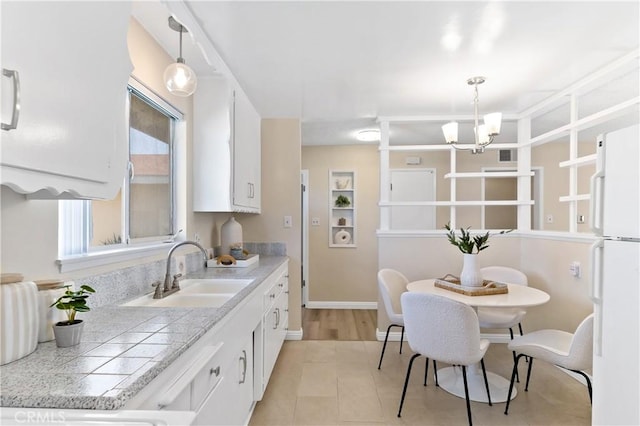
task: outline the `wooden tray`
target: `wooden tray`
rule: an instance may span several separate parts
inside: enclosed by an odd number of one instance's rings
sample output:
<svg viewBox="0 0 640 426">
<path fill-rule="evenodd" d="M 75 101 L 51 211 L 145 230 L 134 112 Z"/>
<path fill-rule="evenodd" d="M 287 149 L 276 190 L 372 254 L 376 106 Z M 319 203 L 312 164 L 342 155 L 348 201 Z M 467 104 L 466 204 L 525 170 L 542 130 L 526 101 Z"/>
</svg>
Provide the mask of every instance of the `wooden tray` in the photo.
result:
<svg viewBox="0 0 640 426">
<path fill-rule="evenodd" d="M 449 274 L 444 277 L 435 279 L 435 286 L 446 290 L 469 296 L 480 296 L 487 295 L 504 294 L 508 293 L 508 284 L 490 280 L 483 280 L 483 287 L 465 287 L 461 285 L 459 278 Z"/>
</svg>

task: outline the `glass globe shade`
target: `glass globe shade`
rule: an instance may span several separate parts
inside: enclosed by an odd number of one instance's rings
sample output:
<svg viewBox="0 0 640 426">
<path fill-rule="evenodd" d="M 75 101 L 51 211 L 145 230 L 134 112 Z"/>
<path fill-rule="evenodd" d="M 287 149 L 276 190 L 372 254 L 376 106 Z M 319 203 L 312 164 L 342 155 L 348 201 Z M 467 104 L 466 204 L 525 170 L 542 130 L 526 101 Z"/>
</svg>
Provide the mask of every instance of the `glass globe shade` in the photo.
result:
<svg viewBox="0 0 640 426">
<path fill-rule="evenodd" d="M 168 66 L 165 70 L 163 76 L 164 81 L 167 88 L 170 92 L 178 96 L 182 96 L 186 97 L 191 95 L 195 92 L 197 84 L 197 78 L 195 72 L 190 67 L 185 64 L 180 62 L 176 62 Z"/>
</svg>

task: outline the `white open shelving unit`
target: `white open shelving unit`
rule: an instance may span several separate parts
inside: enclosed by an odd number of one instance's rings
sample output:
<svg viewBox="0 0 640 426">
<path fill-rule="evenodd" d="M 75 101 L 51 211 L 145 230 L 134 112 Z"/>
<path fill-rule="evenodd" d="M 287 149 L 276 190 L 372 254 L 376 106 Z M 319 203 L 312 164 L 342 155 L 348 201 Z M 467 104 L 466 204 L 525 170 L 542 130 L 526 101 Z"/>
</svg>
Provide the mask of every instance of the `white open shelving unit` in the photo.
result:
<svg viewBox="0 0 640 426">
<path fill-rule="evenodd" d="M 329 247 L 353 248 L 357 247 L 356 230 L 356 171 L 341 170 L 329 170 L 329 180 L 328 184 L 329 192 Z M 338 197 L 346 197 L 349 201 L 349 205 L 340 207 L 335 204 Z"/>
</svg>

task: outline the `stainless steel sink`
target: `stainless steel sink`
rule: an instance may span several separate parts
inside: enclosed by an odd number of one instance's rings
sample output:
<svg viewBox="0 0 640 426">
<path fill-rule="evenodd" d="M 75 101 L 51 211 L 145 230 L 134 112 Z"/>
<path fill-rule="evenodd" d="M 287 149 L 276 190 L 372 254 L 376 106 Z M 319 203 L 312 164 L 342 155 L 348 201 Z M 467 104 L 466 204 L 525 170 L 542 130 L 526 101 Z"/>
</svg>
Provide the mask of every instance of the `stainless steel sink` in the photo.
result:
<svg viewBox="0 0 640 426">
<path fill-rule="evenodd" d="M 220 307 L 245 287 L 251 283 L 254 279 L 185 279 L 180 282 L 181 290 L 176 293 L 172 294 L 161 299 L 153 299 L 153 293 L 139 297 L 121 305 L 122 306 L 172 307 Z"/>
</svg>

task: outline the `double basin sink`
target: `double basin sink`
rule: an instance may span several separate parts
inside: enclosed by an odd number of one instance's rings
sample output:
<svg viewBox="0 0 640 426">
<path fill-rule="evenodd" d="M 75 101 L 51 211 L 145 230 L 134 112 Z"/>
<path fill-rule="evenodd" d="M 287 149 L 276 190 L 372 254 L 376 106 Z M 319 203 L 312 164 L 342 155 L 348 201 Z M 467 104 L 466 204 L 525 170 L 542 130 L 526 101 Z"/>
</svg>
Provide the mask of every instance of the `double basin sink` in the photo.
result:
<svg viewBox="0 0 640 426">
<path fill-rule="evenodd" d="M 220 307 L 239 292 L 245 287 L 254 281 L 253 279 L 185 279 L 180 282 L 180 290 L 161 299 L 153 299 L 153 293 L 139 297 L 121 305 L 122 306 L 170 307 Z"/>
</svg>

